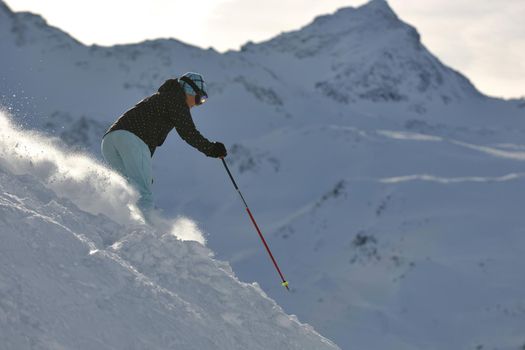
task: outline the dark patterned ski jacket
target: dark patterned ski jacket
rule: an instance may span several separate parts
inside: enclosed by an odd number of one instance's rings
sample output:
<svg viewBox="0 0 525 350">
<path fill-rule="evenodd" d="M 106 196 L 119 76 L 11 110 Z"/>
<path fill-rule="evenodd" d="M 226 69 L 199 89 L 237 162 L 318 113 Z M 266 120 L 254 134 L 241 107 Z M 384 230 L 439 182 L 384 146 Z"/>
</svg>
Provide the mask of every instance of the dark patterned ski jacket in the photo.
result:
<svg viewBox="0 0 525 350">
<path fill-rule="evenodd" d="M 143 140 L 150 150 L 153 157 L 155 149 L 163 144 L 169 132 L 174 128 L 182 138 L 189 144 L 208 156 L 213 156 L 216 149 L 215 144 L 204 137 L 196 128 L 190 113 L 190 109 L 186 103 L 186 96 L 184 91 L 176 79 L 168 79 L 158 90 L 158 92 L 144 99 L 122 115 L 108 130 L 105 135 L 112 131 L 119 130 L 126 130 L 133 133 Z"/>
</svg>

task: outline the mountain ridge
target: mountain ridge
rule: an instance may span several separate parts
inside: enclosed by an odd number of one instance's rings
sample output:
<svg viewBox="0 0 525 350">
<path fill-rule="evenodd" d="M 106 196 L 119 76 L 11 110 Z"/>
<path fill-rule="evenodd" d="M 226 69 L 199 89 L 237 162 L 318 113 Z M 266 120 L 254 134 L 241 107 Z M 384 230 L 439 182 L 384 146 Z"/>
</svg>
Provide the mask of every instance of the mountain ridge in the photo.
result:
<svg viewBox="0 0 525 350">
<path fill-rule="evenodd" d="M 67 33 L 48 25 L 41 16 L 30 14 L 29 21 L 36 30 L 28 30 L 25 24 L 27 13 L 15 14 L 4 4 L 6 10 L 14 20 L 15 25 L 11 30 L 16 36 L 15 42 L 22 45 L 51 37 L 55 46 L 71 49 L 75 45 L 87 50 L 83 55 L 100 52 L 101 58 L 115 54 L 126 60 L 134 60 L 138 57 L 160 55 L 165 62 L 172 62 L 171 56 L 185 50 L 192 56 L 214 55 L 219 62 L 225 57 L 238 57 L 253 60 L 279 75 L 287 74 L 280 68 L 252 56 L 279 53 L 289 53 L 300 60 L 312 58 L 324 73 L 316 77 L 314 81 L 305 81 L 305 87 L 316 91 L 338 103 L 349 104 L 361 100 L 376 102 L 409 102 L 416 105 L 428 101 L 432 103 L 438 102 L 446 104 L 472 98 L 484 97 L 464 75 L 445 66 L 423 46 L 416 29 L 400 20 L 385 0 L 374 0 L 357 8 L 350 7 L 338 9 L 334 14 L 318 16 L 310 23 L 297 30 L 284 33 L 258 44 L 247 43 L 238 51 L 228 51 L 225 56 L 210 48 L 204 49 L 173 38 L 165 39 L 146 40 L 139 43 L 104 46 L 95 45 L 85 46 Z M 39 31 L 51 32 L 40 36 Z"/>
<path fill-rule="evenodd" d="M 61 44 L 61 48 L 68 49 L 72 47 L 72 45 L 84 46 L 83 44 L 68 33 L 57 27 L 50 25 L 45 18 L 38 14 L 26 11 L 20 12 L 13 12 L 4 1 L 0 1 L 0 16 L 4 15 L 10 19 L 11 23 L 11 32 L 16 35 L 16 41 L 17 45 L 22 46 L 36 43 L 39 39 L 52 40 L 57 44 Z M 36 34 L 44 34 L 40 37 L 29 36 Z"/>
</svg>

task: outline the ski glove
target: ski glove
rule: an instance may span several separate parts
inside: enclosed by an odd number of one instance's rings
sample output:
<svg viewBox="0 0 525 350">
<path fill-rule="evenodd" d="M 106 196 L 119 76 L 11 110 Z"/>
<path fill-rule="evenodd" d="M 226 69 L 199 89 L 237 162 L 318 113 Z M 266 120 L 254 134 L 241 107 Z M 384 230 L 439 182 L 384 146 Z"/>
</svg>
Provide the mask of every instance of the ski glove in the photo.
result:
<svg viewBox="0 0 525 350">
<path fill-rule="evenodd" d="M 216 158 L 221 158 L 226 157 L 227 153 L 227 151 L 223 143 L 217 142 L 216 141 L 213 145 L 213 149 L 210 155 L 209 156 Z"/>
</svg>

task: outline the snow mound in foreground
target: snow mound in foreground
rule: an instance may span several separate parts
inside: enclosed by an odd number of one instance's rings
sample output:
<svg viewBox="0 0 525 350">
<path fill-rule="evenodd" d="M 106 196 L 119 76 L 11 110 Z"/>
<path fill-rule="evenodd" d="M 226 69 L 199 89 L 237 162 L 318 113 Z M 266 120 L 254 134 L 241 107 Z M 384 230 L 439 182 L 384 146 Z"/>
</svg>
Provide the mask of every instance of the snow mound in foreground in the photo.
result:
<svg viewBox="0 0 525 350">
<path fill-rule="evenodd" d="M 169 231 L 159 231 L 133 221 L 132 208 L 136 195 L 122 179 L 87 157 L 63 154 L 50 140 L 14 128 L 6 117 L 0 114 L 0 252 L 0 342 L 5 349 L 282 349 L 337 349 L 336 345 L 321 336 L 309 326 L 300 323 L 295 316 L 289 316 L 255 284 L 246 284 L 238 281 L 227 263 L 215 260 L 210 249 L 195 241 L 182 241 Z M 178 221 L 174 231 L 196 230 L 189 219 Z M 132 225 L 118 224 L 130 218 Z M 105 186 L 97 182 L 104 180 Z"/>
</svg>

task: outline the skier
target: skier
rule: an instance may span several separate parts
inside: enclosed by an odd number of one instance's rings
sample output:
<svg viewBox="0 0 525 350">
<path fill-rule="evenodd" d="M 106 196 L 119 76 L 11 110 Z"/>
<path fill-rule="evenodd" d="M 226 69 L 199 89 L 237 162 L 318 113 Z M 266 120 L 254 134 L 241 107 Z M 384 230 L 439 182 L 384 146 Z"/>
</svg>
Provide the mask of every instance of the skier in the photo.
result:
<svg viewBox="0 0 525 350">
<path fill-rule="evenodd" d="M 122 115 L 107 131 L 104 135 L 101 144 L 102 153 L 106 161 L 118 172 L 127 179 L 129 183 L 137 189 L 140 195 L 138 206 L 141 210 L 146 221 L 150 222 L 153 205 L 153 198 L 151 188 L 153 180 L 152 173 L 152 157 L 156 148 L 162 145 L 170 131 L 175 128 L 181 138 L 207 156 L 217 158 L 224 158 L 228 153 L 223 143 L 211 142 L 203 136 L 196 128 L 190 113 L 190 108 L 203 104 L 208 97 L 206 85 L 201 74 L 189 72 L 180 77 L 165 81 L 156 93 L 144 99 Z"/>
</svg>

